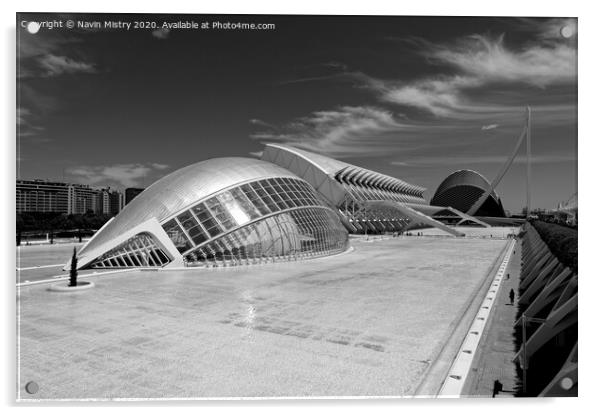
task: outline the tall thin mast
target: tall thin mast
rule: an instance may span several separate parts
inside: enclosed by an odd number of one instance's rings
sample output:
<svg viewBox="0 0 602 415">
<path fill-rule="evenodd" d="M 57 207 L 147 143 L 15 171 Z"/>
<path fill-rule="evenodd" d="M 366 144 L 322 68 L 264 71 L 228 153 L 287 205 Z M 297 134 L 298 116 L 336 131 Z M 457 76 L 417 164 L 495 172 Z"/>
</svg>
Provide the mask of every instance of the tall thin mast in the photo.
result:
<svg viewBox="0 0 602 415">
<path fill-rule="evenodd" d="M 527 171 L 526 190 L 527 194 L 526 207 L 526 216 L 528 217 L 531 211 L 531 108 L 527 105 L 527 130 L 526 141 Z"/>
</svg>

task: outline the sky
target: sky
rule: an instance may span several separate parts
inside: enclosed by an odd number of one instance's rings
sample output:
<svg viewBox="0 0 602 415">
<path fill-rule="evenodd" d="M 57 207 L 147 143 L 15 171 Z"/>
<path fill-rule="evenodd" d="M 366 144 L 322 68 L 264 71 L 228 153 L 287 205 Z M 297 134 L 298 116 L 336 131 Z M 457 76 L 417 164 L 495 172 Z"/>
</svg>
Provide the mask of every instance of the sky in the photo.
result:
<svg viewBox="0 0 602 415">
<path fill-rule="evenodd" d="M 166 15 L 33 14 L 17 13 L 17 178 L 60 180 L 111 188 L 144 187 L 172 171 L 202 160 L 218 157 L 257 157 L 266 143 L 287 144 L 329 156 L 425 187 L 428 200 L 445 177 L 459 169 L 474 169 L 492 181 L 512 151 L 525 123 L 525 106 L 532 108 L 532 208 L 552 208 L 577 193 L 577 20 L 569 18 L 525 18 L 354 16 Z M 507 210 L 518 213 L 526 203 L 526 159 L 524 147 L 496 190 Z M 77 28 L 78 22 L 156 22 L 156 28 Z M 227 22 L 267 23 L 276 25 L 272 30 L 224 29 Z M 163 23 L 197 22 L 200 29 L 160 28 Z M 43 26 L 33 35 L 24 26 L 32 20 Z M 51 21 L 62 22 L 63 27 L 48 28 Z M 76 28 L 65 27 L 68 20 L 75 22 Z M 218 21 L 223 28 L 211 28 Z"/>
</svg>

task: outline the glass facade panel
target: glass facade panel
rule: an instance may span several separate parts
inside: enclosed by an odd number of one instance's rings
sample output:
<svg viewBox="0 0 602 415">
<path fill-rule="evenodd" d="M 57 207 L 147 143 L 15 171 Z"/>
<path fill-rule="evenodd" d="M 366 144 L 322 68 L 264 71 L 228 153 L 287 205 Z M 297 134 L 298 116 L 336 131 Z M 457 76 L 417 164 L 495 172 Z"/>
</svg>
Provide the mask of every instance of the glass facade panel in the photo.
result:
<svg viewBox="0 0 602 415">
<path fill-rule="evenodd" d="M 277 260 L 281 258 L 291 259 L 330 254 L 343 251 L 347 247 L 348 239 L 348 233 L 342 226 L 336 214 L 324 208 L 309 207 L 278 214 L 250 224 L 220 238 L 199 247 L 185 256 L 185 263 L 190 266 L 208 265 L 214 266 L 272 260 Z"/>
<path fill-rule="evenodd" d="M 163 225 L 165 230 L 180 252 L 186 253 L 185 260 L 191 264 L 208 263 L 238 262 L 293 255 L 317 255 L 340 249 L 347 244 L 347 232 L 342 226 L 336 214 L 324 208 L 324 202 L 319 199 L 311 186 L 303 181 L 295 178 L 270 178 L 244 184 L 221 192 L 203 201 L 183 212 Z M 148 261 L 162 261 L 159 253 L 150 258 L 144 257 L 137 259 L 141 262 Z"/>
<path fill-rule="evenodd" d="M 263 202 L 257 192 L 249 185 L 245 184 L 240 188 L 253 205 L 259 212 L 261 216 L 269 214 L 270 210 L 267 205 Z"/>
<path fill-rule="evenodd" d="M 171 261 L 169 257 L 158 246 L 150 235 L 145 233 L 141 233 L 133 237 L 96 259 L 91 265 L 92 268 L 118 268 L 141 267 L 162 267 Z"/>
<path fill-rule="evenodd" d="M 236 226 L 236 223 L 226 208 L 226 207 L 221 204 L 217 197 L 214 197 L 207 200 L 205 204 L 209 210 L 213 215 L 217 222 L 221 224 L 224 230 L 228 230 Z"/>
<path fill-rule="evenodd" d="M 255 183 L 251 183 L 252 188 L 256 191 L 260 198 L 265 204 L 271 212 L 276 212 L 280 210 L 274 201 L 268 194 L 264 188 L 260 183 L 256 182 Z"/>
<path fill-rule="evenodd" d="M 190 242 L 180 226 L 175 219 L 170 220 L 170 221 L 163 225 L 165 231 L 175 245 L 179 252 L 184 252 L 190 249 L 192 246 Z"/>
<path fill-rule="evenodd" d="M 218 235 L 222 232 L 222 229 L 213 217 L 204 204 L 200 204 L 191 209 L 193 213 L 196 216 L 209 237 L 214 237 Z"/>
</svg>

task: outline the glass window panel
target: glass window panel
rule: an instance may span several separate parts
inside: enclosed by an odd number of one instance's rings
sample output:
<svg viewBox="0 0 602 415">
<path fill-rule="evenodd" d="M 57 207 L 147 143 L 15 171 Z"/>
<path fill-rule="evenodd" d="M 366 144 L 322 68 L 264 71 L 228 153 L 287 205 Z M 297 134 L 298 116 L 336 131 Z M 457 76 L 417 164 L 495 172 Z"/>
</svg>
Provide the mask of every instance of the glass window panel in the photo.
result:
<svg viewBox="0 0 602 415">
<path fill-rule="evenodd" d="M 183 252 L 191 248 L 191 245 L 188 239 L 184 233 L 182 229 L 174 219 L 171 220 L 162 226 L 165 231 L 175 245 L 179 252 Z"/>
<path fill-rule="evenodd" d="M 192 212 L 196 215 L 200 222 L 204 222 L 204 221 L 212 219 L 212 218 L 211 214 L 207 211 L 206 207 L 202 203 L 192 208 Z"/>
<path fill-rule="evenodd" d="M 235 226 L 240 226 L 249 222 L 251 218 L 249 210 L 237 199 L 235 199 L 234 194 L 238 195 L 243 200 L 247 199 L 238 188 L 233 190 L 224 192 L 216 196 L 221 203 L 222 208 L 224 208 L 224 214 L 218 215 L 218 219 L 223 220 L 233 220 Z M 255 211 L 250 202 L 245 201 L 250 205 L 253 212 Z M 234 191 L 238 190 L 238 192 Z"/>
<path fill-rule="evenodd" d="M 262 190 L 260 195 L 261 199 L 270 210 L 272 212 L 276 212 L 280 210 L 280 208 L 276 204 L 272 198 L 268 195 L 266 191 Z"/>
<path fill-rule="evenodd" d="M 234 189 L 232 189 L 231 193 L 238 204 L 243 210 L 251 219 L 255 219 L 261 216 L 260 212 L 258 210 L 251 202 L 248 198 L 239 187 Z"/>
<path fill-rule="evenodd" d="M 262 216 L 265 215 L 269 214 L 271 211 L 265 203 L 259 198 L 255 200 L 252 200 L 253 205 L 255 206 Z"/>
<path fill-rule="evenodd" d="M 120 258 L 125 262 L 126 266 L 130 267 L 133 266 L 134 266 L 128 256 L 124 256 Z"/>
<path fill-rule="evenodd" d="M 206 201 L 206 205 L 217 220 L 223 225 L 225 230 L 232 229 L 235 225 L 234 220 L 226 209 L 220 202 L 216 196 Z"/>
<path fill-rule="evenodd" d="M 216 225 L 205 229 L 207 230 L 207 231 L 211 237 L 215 237 L 222 233 L 222 230 Z"/>
<path fill-rule="evenodd" d="M 198 245 L 204 242 L 208 239 L 206 235 L 203 230 L 197 227 L 192 231 L 189 234 L 195 245 Z"/>
<path fill-rule="evenodd" d="M 287 208 L 288 206 L 278 194 L 278 191 L 273 187 L 269 184 L 266 183 L 265 189 L 268 194 L 272 198 L 279 208 L 278 210 L 282 210 Z"/>
<path fill-rule="evenodd" d="M 269 214 L 272 210 L 270 206 L 266 202 L 263 198 L 267 198 L 267 194 L 265 192 L 258 183 L 254 182 L 256 183 L 252 183 L 248 190 L 252 191 L 253 195 L 256 195 L 251 200 L 255 207 L 264 215 Z M 245 192 L 251 199 L 251 196 L 245 191 Z M 244 186 L 248 186 L 244 185 L 242 190 L 246 190 Z"/>
<path fill-rule="evenodd" d="M 185 211 L 178 216 L 178 219 L 180 223 L 186 230 L 193 227 L 198 224 L 197 223 L 195 219 L 194 219 L 192 215 L 189 211 Z"/>
</svg>

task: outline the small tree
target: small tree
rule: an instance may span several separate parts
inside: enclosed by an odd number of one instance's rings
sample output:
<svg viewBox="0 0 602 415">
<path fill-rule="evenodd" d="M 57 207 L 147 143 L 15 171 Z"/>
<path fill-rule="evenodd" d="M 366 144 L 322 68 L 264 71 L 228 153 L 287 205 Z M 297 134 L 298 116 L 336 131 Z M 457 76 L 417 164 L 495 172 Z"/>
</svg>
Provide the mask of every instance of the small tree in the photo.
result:
<svg viewBox="0 0 602 415">
<path fill-rule="evenodd" d="M 69 281 L 69 285 L 68 286 L 72 287 L 77 286 L 77 260 L 76 249 L 74 246 L 73 253 L 71 264 Z"/>
</svg>

